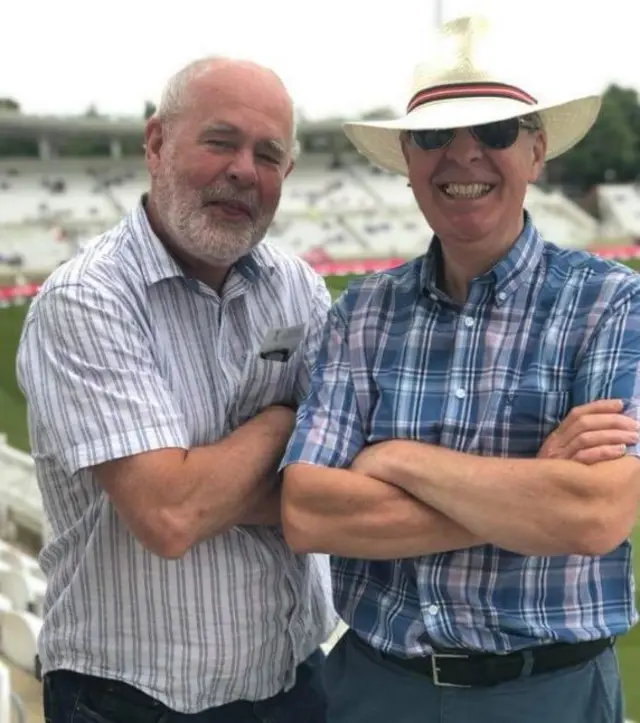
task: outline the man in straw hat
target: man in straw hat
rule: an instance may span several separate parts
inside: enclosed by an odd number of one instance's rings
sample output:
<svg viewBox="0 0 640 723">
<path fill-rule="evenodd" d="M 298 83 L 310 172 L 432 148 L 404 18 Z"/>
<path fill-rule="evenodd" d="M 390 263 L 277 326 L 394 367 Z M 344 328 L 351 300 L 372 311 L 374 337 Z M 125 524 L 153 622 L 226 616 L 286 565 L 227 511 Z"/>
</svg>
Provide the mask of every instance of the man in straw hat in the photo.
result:
<svg viewBox="0 0 640 723">
<path fill-rule="evenodd" d="M 543 240 L 523 207 L 527 185 L 537 179 L 545 161 L 577 144 L 594 122 L 601 104 L 598 95 L 553 97 L 517 81 L 509 56 L 500 58 L 500 33 L 483 20 L 466 18 L 443 26 L 435 62 L 418 67 L 406 116 L 398 120 L 346 124 L 346 135 L 372 163 L 408 176 L 416 201 L 436 235 L 425 255 L 391 271 L 371 276 L 351 286 L 332 309 L 308 394 L 284 459 L 283 526 L 292 549 L 332 553 L 336 606 L 350 629 L 331 652 L 325 671 L 330 723 L 423 722 L 472 723 L 600 723 L 623 720 L 621 689 L 613 643 L 636 622 L 628 537 L 636 519 L 640 484 L 638 428 L 640 384 L 640 280 L 631 271 L 582 252 L 561 249 Z"/>
</svg>

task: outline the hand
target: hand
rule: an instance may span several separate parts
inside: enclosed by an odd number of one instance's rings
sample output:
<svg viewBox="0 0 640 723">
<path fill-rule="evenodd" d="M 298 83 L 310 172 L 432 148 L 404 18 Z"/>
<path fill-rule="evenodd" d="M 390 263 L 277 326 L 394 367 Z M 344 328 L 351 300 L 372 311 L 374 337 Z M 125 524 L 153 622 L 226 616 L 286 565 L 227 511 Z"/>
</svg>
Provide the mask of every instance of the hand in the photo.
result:
<svg viewBox="0 0 640 723">
<path fill-rule="evenodd" d="M 636 421 L 622 414 L 623 404 L 620 400 L 601 400 L 575 407 L 555 430 L 547 437 L 538 454 L 537 458 L 554 459 L 563 459 L 577 461 L 588 465 L 616 459 L 625 455 L 627 446 L 637 442 L 639 435 L 639 426 Z"/>
</svg>

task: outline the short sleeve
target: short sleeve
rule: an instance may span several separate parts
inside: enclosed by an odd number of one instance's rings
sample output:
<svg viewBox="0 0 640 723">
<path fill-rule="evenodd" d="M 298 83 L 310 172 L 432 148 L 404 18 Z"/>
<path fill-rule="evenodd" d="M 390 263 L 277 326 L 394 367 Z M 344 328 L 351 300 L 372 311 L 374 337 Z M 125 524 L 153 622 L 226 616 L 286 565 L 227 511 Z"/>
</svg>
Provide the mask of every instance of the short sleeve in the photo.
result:
<svg viewBox="0 0 640 723">
<path fill-rule="evenodd" d="M 17 354 L 17 378 L 27 402 L 32 452 L 35 456 L 54 457 L 69 476 L 86 467 L 156 449 L 172 447 L 187 448 L 188 438 L 184 419 L 155 363 L 149 336 L 132 306 L 120 299 L 114 291 L 80 284 L 71 284 L 48 289 L 34 301 L 26 321 Z"/>
<path fill-rule="evenodd" d="M 610 306 L 596 326 L 585 350 L 578 363 L 577 373 L 572 388 L 572 405 L 577 406 L 601 399 L 621 399 L 624 403 L 625 413 L 640 422 L 640 292 L 628 294 L 621 300 L 613 300 Z M 628 447 L 628 453 L 634 456 L 640 457 L 640 442 Z"/>
<path fill-rule="evenodd" d="M 323 278 L 318 274 L 311 304 L 308 327 L 305 339 L 302 360 L 296 378 L 294 393 L 295 399 L 298 404 L 304 399 L 308 392 L 311 373 L 315 363 L 323 337 L 323 333 L 331 304 L 331 296 Z"/>
<path fill-rule="evenodd" d="M 322 466 L 342 468 L 348 467 L 364 446 L 365 439 L 362 422 L 359 412 L 351 371 L 346 314 L 342 301 L 338 301 L 330 310 L 324 328 L 315 362 L 312 369 L 308 392 L 298 411 L 296 426 L 284 457 L 281 468 L 293 463 L 303 462 Z"/>
</svg>

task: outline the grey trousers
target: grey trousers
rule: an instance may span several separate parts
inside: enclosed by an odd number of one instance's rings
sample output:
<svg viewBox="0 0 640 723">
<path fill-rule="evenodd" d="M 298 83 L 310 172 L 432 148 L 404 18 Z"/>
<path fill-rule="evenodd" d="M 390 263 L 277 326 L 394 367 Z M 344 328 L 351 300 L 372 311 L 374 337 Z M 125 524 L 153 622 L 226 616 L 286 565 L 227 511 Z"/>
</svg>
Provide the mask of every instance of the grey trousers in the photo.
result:
<svg viewBox="0 0 640 723">
<path fill-rule="evenodd" d="M 327 723 L 624 723 L 622 691 L 616 656 L 613 649 L 608 649 L 593 660 L 578 666 L 539 676 L 525 677 L 490 688 L 437 688 L 430 679 L 384 660 L 371 649 L 358 642 L 353 632 L 348 632 L 332 650 L 325 665 L 323 674 L 328 703 Z"/>
</svg>

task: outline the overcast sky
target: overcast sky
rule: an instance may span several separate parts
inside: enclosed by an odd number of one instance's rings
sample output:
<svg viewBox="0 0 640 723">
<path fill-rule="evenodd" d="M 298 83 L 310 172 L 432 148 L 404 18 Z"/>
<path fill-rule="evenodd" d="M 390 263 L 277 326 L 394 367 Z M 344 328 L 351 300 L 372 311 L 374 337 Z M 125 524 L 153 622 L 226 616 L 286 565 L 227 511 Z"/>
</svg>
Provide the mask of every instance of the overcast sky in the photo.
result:
<svg viewBox="0 0 640 723">
<path fill-rule="evenodd" d="M 158 0 L 152 4 L 138 0 L 6 0 L 2 9 L 2 39 L 0 43 L 0 96 L 16 97 L 26 113 L 78 114 L 94 103 L 101 112 L 117 115 L 140 115 L 144 99 L 156 100 L 167 76 L 197 56 L 222 53 L 251 58 L 271 66 L 284 78 L 298 106 L 310 118 L 355 114 L 379 105 L 403 107 L 412 68 L 429 41 L 437 17 L 435 0 L 208 0 Z M 511 17 L 521 39 L 522 51 L 536 57 L 542 72 L 549 52 L 561 42 L 567 70 L 575 70 L 580 79 L 602 86 L 613 81 L 640 89 L 640 3 L 635 0 L 601 0 L 590 5 L 584 0 L 444 0 L 443 19 L 478 10 L 504 18 Z M 586 60 L 577 63 L 585 43 L 590 49 Z"/>
</svg>

